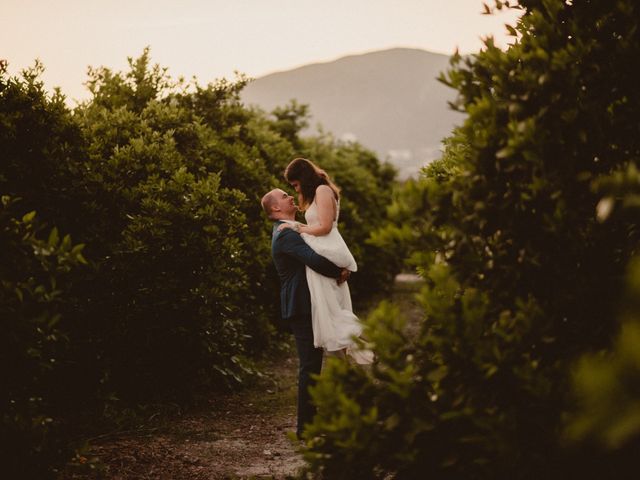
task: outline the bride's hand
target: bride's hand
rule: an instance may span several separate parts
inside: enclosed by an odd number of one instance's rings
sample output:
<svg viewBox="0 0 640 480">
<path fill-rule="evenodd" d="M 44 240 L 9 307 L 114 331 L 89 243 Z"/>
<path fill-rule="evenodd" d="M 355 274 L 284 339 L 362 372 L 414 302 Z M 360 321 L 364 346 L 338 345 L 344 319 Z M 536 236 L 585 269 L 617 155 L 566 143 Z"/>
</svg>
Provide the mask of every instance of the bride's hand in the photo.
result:
<svg viewBox="0 0 640 480">
<path fill-rule="evenodd" d="M 282 231 L 287 228 L 291 229 L 297 232 L 299 232 L 300 227 L 300 223 L 289 223 L 285 222 L 278 226 L 278 231 Z"/>
</svg>

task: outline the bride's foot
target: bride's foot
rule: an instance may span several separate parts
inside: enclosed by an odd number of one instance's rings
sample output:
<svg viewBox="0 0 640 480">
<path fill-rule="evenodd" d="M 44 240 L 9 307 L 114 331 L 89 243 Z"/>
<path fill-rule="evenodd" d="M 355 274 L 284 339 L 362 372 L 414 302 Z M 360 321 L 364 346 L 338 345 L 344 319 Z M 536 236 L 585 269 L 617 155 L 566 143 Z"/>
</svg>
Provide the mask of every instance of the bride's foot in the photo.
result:
<svg viewBox="0 0 640 480">
<path fill-rule="evenodd" d="M 369 365 L 374 363 L 375 357 L 374 353 L 372 350 L 364 348 L 365 349 L 361 349 L 356 346 L 347 349 L 347 352 L 356 363 L 360 365 Z"/>
</svg>

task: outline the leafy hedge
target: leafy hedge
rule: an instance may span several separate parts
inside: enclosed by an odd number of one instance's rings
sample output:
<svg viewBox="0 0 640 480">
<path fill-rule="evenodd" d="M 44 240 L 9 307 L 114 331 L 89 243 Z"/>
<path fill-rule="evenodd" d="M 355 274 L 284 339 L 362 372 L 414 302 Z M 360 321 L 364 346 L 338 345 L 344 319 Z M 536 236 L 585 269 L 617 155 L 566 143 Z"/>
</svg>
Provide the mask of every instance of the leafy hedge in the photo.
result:
<svg viewBox="0 0 640 480">
<path fill-rule="evenodd" d="M 586 353 L 607 348 L 618 329 L 618 313 L 628 263 L 639 247 L 638 214 L 605 215 L 612 206 L 624 203 L 614 190 L 605 192 L 609 179 L 621 176 L 640 162 L 640 98 L 632 59 L 640 56 L 640 14 L 636 2 L 521 0 L 523 15 L 512 32 L 520 38 L 504 52 L 487 39 L 484 50 L 468 59 L 455 58 L 453 69 L 442 79 L 459 91 L 458 107 L 469 116 L 449 140 L 443 160 L 425 169 L 424 178 L 401 191 L 391 211 L 398 225 L 380 230 L 374 241 L 410 255 L 427 282 L 419 297 L 425 309 L 419 335 L 410 337 L 392 306 L 384 305 L 369 320 L 369 332 L 381 361 L 369 372 L 355 371 L 343 365 L 333 365 L 314 393 L 320 404 L 307 457 L 313 468 L 332 478 L 467 478 L 603 478 L 632 462 L 639 449 L 636 410 L 628 410 L 617 425 L 628 429 L 621 444 L 595 447 L 593 441 L 614 435 L 605 425 L 617 402 L 610 383 L 597 383 L 605 391 L 597 393 L 584 366 L 578 375 L 583 389 L 575 394 L 569 389 L 574 365 Z M 614 382 L 622 382 L 620 402 L 637 405 L 637 376 L 624 377 L 634 339 L 618 343 Z M 580 396 L 585 395 L 579 432 L 569 436 L 564 431 Z M 588 417 L 593 408 L 603 409 L 594 419 Z M 637 175 L 628 175 L 627 188 L 636 181 Z M 501 9 L 510 2 L 496 2 Z"/>
<path fill-rule="evenodd" d="M 34 467 L 49 470 L 65 458 L 67 443 L 69 420 L 80 412 L 89 412 L 99 424 L 107 413 L 151 402 L 191 402 L 200 392 L 230 388 L 255 372 L 254 361 L 282 341 L 275 327 L 278 310 L 278 283 L 270 256 L 270 227 L 258 204 L 264 192 L 283 184 L 282 173 L 290 159 L 320 147 L 325 168 L 348 169 L 363 180 L 344 186 L 345 197 L 375 205 L 389 196 L 395 173 L 361 147 L 343 145 L 324 139 L 303 139 L 298 135 L 307 118 L 307 108 L 294 103 L 269 114 L 243 106 L 238 97 L 247 80 L 219 81 L 205 86 L 172 80 L 165 69 L 151 63 L 147 49 L 140 58 L 130 59 L 128 72 L 114 72 L 105 67 L 90 69 L 88 83 L 92 98 L 71 110 L 60 92 L 48 95 L 39 79 L 43 68 L 38 63 L 18 78 L 8 77 L 5 64 L 0 70 L 0 194 L 19 199 L 3 217 L 11 249 L 4 251 L 25 279 L 14 279 L 10 270 L 2 270 L 3 294 L 0 310 L 8 315 L 3 339 L 15 338 L 14 349 L 5 352 L 12 379 L 38 391 L 37 401 L 13 388 L 2 394 L 3 427 L 23 429 L 27 441 L 14 444 L 21 457 L 31 456 Z M 83 244 L 87 265 L 64 272 L 67 283 L 46 283 L 39 289 L 40 254 L 28 249 L 41 237 L 20 236 L 18 226 L 32 220 L 31 210 L 48 230 L 64 232 Z M 16 314 L 15 302 L 39 316 L 41 298 L 18 294 L 16 281 L 27 282 L 40 296 L 60 286 L 61 294 L 43 322 L 61 318 L 62 335 L 32 325 L 36 320 Z M 384 267 L 370 262 L 372 269 L 362 271 L 364 295 L 382 286 L 393 273 L 392 261 Z M 354 245 L 365 245 L 370 232 L 384 220 L 383 207 L 370 220 L 344 228 Z M 55 381 L 48 381 L 48 352 L 40 363 L 31 358 L 33 348 L 40 349 L 36 332 L 54 343 Z M 65 240 L 46 255 L 64 269 L 80 251 Z M 48 417 L 63 427 L 47 438 L 39 419 Z M 345 218 L 354 218 L 358 206 L 355 201 L 343 208 Z M 58 402 L 55 416 L 49 409 L 50 402 Z"/>
<path fill-rule="evenodd" d="M 61 237 L 56 227 L 46 231 L 33 210 L 21 216 L 16 214 L 18 200 L 2 195 L 0 210 L 0 319 L 0 377 L 2 381 L 2 395 L 0 399 L 0 440 L 3 446 L 3 474 L 13 478 L 42 478 L 49 464 L 55 465 L 69 454 L 69 447 L 61 439 L 64 428 L 58 413 L 65 409 L 66 393 L 63 384 L 67 365 L 71 360 L 69 326 L 62 314 L 72 279 L 86 262 L 82 255 L 83 245 L 74 245 L 68 235 Z"/>
</svg>

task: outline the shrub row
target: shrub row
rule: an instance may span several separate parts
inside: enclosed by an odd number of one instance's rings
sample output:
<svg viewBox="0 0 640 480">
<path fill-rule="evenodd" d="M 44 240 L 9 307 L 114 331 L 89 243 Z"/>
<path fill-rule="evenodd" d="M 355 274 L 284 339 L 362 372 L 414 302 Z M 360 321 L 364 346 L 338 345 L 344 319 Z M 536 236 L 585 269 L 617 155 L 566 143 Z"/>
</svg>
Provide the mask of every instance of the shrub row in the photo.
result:
<svg viewBox="0 0 640 480">
<path fill-rule="evenodd" d="M 452 70 L 442 79 L 460 92 L 457 107 L 469 116 L 451 137 L 442 160 L 426 168 L 422 180 L 410 183 L 398 195 L 391 211 L 398 224 L 383 228 L 374 236 L 377 243 L 408 254 L 427 283 L 420 295 L 424 311 L 418 335 L 410 336 L 393 307 L 385 304 L 371 317 L 369 333 L 381 361 L 368 373 L 335 364 L 314 392 L 320 404 L 307 457 L 314 469 L 324 471 L 326 478 L 531 478 L 602 478 L 634 471 L 640 439 L 638 424 L 637 311 L 637 299 L 622 301 L 625 291 L 637 293 L 637 265 L 625 285 L 626 270 L 640 243 L 637 165 L 640 161 L 640 98 L 631 59 L 640 56 L 640 13 L 636 2 L 521 0 L 522 17 L 511 31 L 517 38 L 505 52 L 488 39 L 482 52 L 466 59 L 455 57 Z M 618 331 L 620 311 L 628 323 L 612 354 L 595 354 L 608 348 Z M 570 389 L 574 367 L 584 355 L 590 355 L 577 372 L 577 390 Z M 499 8 L 514 2 L 496 2 Z"/>
<path fill-rule="evenodd" d="M 74 412 L 92 412 L 98 424 L 105 413 L 152 402 L 190 402 L 199 392 L 231 388 L 253 372 L 252 361 L 280 342 L 274 321 L 278 314 L 278 285 L 270 257 L 270 228 L 258 203 L 265 191 L 282 185 L 282 171 L 291 158 L 323 150 L 318 162 L 330 171 L 345 168 L 344 195 L 352 201 L 342 209 L 350 242 L 366 247 L 367 235 L 385 219 L 384 207 L 374 212 L 367 222 L 359 218 L 358 206 L 379 205 L 389 198 L 395 172 L 357 145 L 341 145 L 329 139 L 304 139 L 299 135 L 307 119 L 307 108 L 293 103 L 269 114 L 243 106 L 238 96 L 247 79 L 221 80 L 206 86 L 171 80 L 166 70 L 150 63 L 148 49 L 140 58 L 130 59 L 128 72 L 114 72 L 105 67 L 90 69 L 88 83 L 91 99 L 70 110 L 60 92 L 48 95 L 39 79 L 43 67 L 37 64 L 17 78 L 7 76 L 5 63 L 0 71 L 0 188 L 5 206 L 2 212 L 2 285 L 3 371 L 11 380 L 0 398 L 3 438 L 16 438 L 12 466 L 23 469 L 26 457 L 35 470 L 49 471 L 68 457 L 67 429 Z M 385 269 L 373 262 L 363 269 L 360 291 L 375 290 L 392 274 L 393 261 Z"/>
</svg>

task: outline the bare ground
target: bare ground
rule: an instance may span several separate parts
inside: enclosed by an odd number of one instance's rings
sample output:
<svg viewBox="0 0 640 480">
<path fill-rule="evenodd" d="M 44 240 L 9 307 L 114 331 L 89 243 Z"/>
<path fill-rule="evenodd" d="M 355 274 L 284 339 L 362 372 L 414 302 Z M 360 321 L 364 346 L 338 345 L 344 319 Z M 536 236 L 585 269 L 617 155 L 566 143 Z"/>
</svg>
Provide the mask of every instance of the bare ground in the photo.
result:
<svg viewBox="0 0 640 480">
<path fill-rule="evenodd" d="M 86 461 L 96 464 L 98 468 L 66 468 L 60 479 L 108 479 L 119 480 L 142 479 L 200 480 L 235 479 L 283 479 L 294 476 L 305 463 L 296 451 L 296 444 L 289 437 L 289 432 L 295 431 L 295 413 L 297 360 L 293 354 L 265 366 L 265 377 L 243 391 L 223 396 L 218 394 L 209 400 L 210 408 L 202 407 L 189 413 L 170 418 L 159 427 L 136 431 L 128 431 L 107 435 L 91 440 L 89 452 L 74 463 Z"/>
<path fill-rule="evenodd" d="M 297 450 L 297 444 L 289 438 L 295 429 L 295 409 L 297 389 L 297 357 L 292 353 L 269 363 L 262 369 L 266 376 L 242 391 L 227 395 L 214 395 L 208 401 L 208 407 L 201 407 L 185 414 L 173 416 L 157 426 L 146 429 L 108 434 L 89 440 L 88 453 L 75 459 L 75 468 L 71 465 L 60 474 L 59 480 L 92 480 L 101 479 L 124 480 L 150 480 L 285 479 L 295 477 L 305 464 Z M 418 285 L 415 277 L 401 278 L 396 283 L 396 289 L 391 299 L 411 318 L 419 314 L 419 306 L 413 297 Z"/>
</svg>

